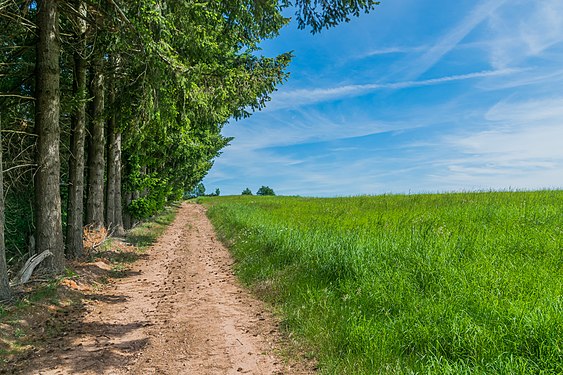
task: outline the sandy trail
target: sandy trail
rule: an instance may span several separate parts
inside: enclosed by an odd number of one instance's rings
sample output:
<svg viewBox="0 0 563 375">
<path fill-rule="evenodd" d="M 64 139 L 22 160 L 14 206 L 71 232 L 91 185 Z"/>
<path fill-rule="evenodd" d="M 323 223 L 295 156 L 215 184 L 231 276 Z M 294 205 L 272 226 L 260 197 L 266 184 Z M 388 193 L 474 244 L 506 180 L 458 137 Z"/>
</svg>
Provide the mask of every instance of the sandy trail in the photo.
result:
<svg viewBox="0 0 563 375">
<path fill-rule="evenodd" d="M 129 276 L 116 282 L 98 294 L 91 295 L 85 312 L 67 332 L 61 332 L 61 344 L 36 354 L 25 372 L 40 374 L 269 374 L 300 374 L 309 372 L 282 362 L 274 353 L 274 345 L 280 340 L 276 321 L 265 309 L 263 304 L 241 287 L 231 271 L 233 261 L 228 252 L 218 240 L 202 206 L 188 203 L 182 205 L 174 222 L 143 259 L 134 264 Z"/>
</svg>

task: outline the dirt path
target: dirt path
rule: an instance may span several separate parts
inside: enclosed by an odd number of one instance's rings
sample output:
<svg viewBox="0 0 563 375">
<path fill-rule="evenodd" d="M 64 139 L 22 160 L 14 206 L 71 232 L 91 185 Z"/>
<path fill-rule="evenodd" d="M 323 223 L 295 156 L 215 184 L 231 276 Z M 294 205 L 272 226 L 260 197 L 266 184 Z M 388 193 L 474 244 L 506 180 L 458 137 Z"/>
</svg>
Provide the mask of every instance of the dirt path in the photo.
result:
<svg viewBox="0 0 563 375">
<path fill-rule="evenodd" d="M 61 332 L 61 343 L 34 355 L 29 372 L 40 374 L 284 374 L 302 374 L 308 372 L 281 362 L 274 354 L 274 345 L 279 339 L 276 322 L 260 302 L 254 299 L 246 290 L 242 289 L 231 271 L 232 260 L 228 252 L 217 239 L 201 205 L 183 204 L 176 220 L 143 259 L 134 264 L 129 277 L 117 281 L 114 285 L 91 297 L 84 314 L 69 332 Z"/>
</svg>

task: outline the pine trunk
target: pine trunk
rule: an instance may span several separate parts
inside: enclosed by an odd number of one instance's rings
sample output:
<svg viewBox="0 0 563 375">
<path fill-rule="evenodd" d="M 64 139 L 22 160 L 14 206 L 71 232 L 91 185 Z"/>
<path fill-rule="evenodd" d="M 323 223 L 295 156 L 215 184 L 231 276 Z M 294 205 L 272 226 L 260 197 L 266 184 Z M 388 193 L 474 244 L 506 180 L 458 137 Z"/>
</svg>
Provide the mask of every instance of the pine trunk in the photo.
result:
<svg viewBox="0 0 563 375">
<path fill-rule="evenodd" d="M 115 168 L 115 116 L 111 114 L 108 123 L 108 132 L 107 136 L 108 144 L 107 177 L 106 192 L 106 227 L 111 228 L 115 225 L 115 203 L 114 199 L 115 195 L 115 177 L 116 173 Z M 112 95 L 110 91 L 109 99 L 112 100 Z"/>
<path fill-rule="evenodd" d="M 4 233 L 4 202 L 3 185 L 2 154 L 2 150 L 1 131 L 0 134 L 0 300 L 4 300 L 9 298 L 11 293 L 10 292 L 9 282 L 6 258 L 5 252 Z M 0 125 L 0 132 L 1 130 L 1 123 Z"/>
<path fill-rule="evenodd" d="M 104 86 L 103 63 L 103 56 L 96 56 L 92 64 L 92 71 L 91 94 L 92 98 L 91 113 L 92 119 L 91 123 L 88 165 L 88 187 L 87 210 L 87 223 L 94 226 L 96 228 L 100 228 L 104 223 L 104 151 L 105 147 L 104 126 Z"/>
<path fill-rule="evenodd" d="M 111 227 L 116 235 L 122 235 L 124 231 L 121 197 L 121 133 L 115 128 L 115 119 L 108 121 L 108 141 L 109 145 L 108 150 L 107 187 L 106 204 L 106 226 Z"/>
<path fill-rule="evenodd" d="M 83 56 L 85 51 L 86 43 L 85 35 L 86 31 L 86 22 L 82 17 L 77 17 L 76 21 L 79 26 L 77 41 L 79 42 L 81 51 L 74 53 L 74 72 L 73 92 L 76 98 L 80 101 L 72 116 L 71 153 L 69 163 L 69 188 L 68 207 L 67 236 L 66 240 L 68 257 L 72 259 L 76 259 L 83 255 L 83 219 L 84 209 L 83 205 L 84 193 L 84 178 L 85 158 L 84 154 L 85 146 L 86 124 L 86 62 Z M 81 0 L 77 0 L 76 6 L 82 16 L 86 17 L 86 4 Z"/>
<path fill-rule="evenodd" d="M 36 246 L 37 254 L 49 249 L 54 255 L 47 259 L 46 267 L 49 272 L 58 273 L 64 271 L 64 251 L 61 216 L 60 177 L 60 158 L 59 153 L 60 131 L 59 127 L 60 105 L 60 93 L 59 84 L 60 76 L 59 59 L 60 52 L 58 22 L 58 0 L 37 0 L 37 17 L 38 35 L 36 65 L 36 93 L 35 124 L 38 137 L 37 144 L 37 163 L 38 167 L 35 178 L 36 216 Z"/>
<path fill-rule="evenodd" d="M 107 142 L 108 146 L 107 155 L 107 167 L 106 200 L 106 227 L 111 228 L 115 225 L 115 209 L 114 205 L 115 189 L 115 165 L 116 151 L 115 146 L 116 124 L 115 91 L 115 60 L 112 56 L 111 60 L 112 64 L 112 78 L 108 84 L 108 106 L 111 111 L 107 123 Z"/>
<path fill-rule="evenodd" d="M 123 218 L 124 228 L 128 230 L 132 228 L 133 222 L 131 215 L 128 211 L 127 208 L 123 213 Z M 125 195 L 125 207 L 128 207 L 129 205 L 132 201 L 132 193 L 130 192 L 126 192 Z"/>
<path fill-rule="evenodd" d="M 118 127 L 117 120 L 116 97 L 116 90 L 115 83 L 117 80 L 117 75 L 119 68 L 119 58 L 112 57 L 112 64 L 113 71 L 109 89 L 109 103 L 112 113 L 108 119 L 108 152 L 107 175 L 106 210 L 106 226 L 112 228 L 115 234 L 122 235 L 124 231 L 123 226 L 121 195 L 121 133 Z"/>
<path fill-rule="evenodd" d="M 115 227 L 114 233 L 120 236 L 124 234 L 123 210 L 122 203 L 122 186 L 121 182 L 122 174 L 122 161 L 121 157 L 122 145 L 122 136 L 121 132 L 116 132 L 115 137 L 115 178 L 114 183 L 115 187 L 114 204 L 115 209 L 114 213 Z"/>
</svg>

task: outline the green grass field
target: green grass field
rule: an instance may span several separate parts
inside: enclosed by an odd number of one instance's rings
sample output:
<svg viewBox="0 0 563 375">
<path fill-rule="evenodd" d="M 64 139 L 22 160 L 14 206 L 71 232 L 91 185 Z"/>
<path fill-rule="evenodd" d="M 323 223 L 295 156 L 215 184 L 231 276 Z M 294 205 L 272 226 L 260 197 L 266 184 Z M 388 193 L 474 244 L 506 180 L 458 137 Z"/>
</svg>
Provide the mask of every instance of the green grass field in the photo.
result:
<svg viewBox="0 0 563 375">
<path fill-rule="evenodd" d="M 237 272 L 242 279 L 281 312 L 284 325 L 318 360 L 322 373 L 333 374 L 419 373 L 426 374 L 493 374 L 563 373 L 563 191 L 502 192 L 339 198 L 328 199 L 287 197 L 223 197 L 203 200 L 209 207 L 209 216 L 237 259 Z"/>
</svg>

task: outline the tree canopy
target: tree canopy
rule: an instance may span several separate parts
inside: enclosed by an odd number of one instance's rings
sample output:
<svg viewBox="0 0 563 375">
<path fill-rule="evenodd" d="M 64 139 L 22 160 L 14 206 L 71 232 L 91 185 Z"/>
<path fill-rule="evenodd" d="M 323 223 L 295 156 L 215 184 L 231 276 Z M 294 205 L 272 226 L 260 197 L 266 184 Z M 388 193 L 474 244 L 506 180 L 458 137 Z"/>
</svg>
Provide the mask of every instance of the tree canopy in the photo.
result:
<svg viewBox="0 0 563 375">
<path fill-rule="evenodd" d="M 274 190 L 268 186 L 262 186 L 257 190 L 256 195 L 263 196 L 274 196 L 275 194 Z"/>
</svg>

